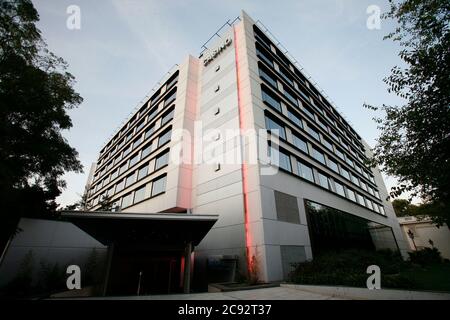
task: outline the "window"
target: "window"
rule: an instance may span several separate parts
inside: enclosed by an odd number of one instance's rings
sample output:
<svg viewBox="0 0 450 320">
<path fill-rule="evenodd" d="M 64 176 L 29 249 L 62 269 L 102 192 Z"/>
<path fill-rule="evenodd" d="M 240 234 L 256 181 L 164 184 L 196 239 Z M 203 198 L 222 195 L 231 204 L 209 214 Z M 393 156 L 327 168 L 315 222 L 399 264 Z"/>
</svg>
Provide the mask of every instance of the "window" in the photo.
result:
<svg viewBox="0 0 450 320">
<path fill-rule="evenodd" d="M 380 212 L 382 215 L 386 215 L 385 210 L 383 206 L 379 206 Z"/>
<path fill-rule="evenodd" d="M 319 133 L 310 127 L 308 127 L 308 131 L 311 136 L 315 139 L 319 141 L 320 141 Z"/>
<path fill-rule="evenodd" d="M 125 208 L 130 206 L 131 204 L 132 206 L 133 198 L 133 194 L 131 193 L 129 194 L 128 194 L 122 198 L 122 201 L 121 208 Z"/>
<path fill-rule="evenodd" d="M 128 161 L 127 161 L 120 167 L 119 171 L 119 175 L 125 172 L 128 168 Z"/>
<path fill-rule="evenodd" d="M 154 196 L 165 192 L 166 184 L 166 176 L 163 176 L 153 181 L 152 188 L 152 194 L 150 195 Z"/>
<path fill-rule="evenodd" d="M 293 86 L 293 81 L 289 75 L 288 75 L 286 70 L 283 68 L 279 68 L 279 73 L 283 79 L 287 82 L 292 86 Z"/>
<path fill-rule="evenodd" d="M 144 126 L 145 125 L 145 121 L 144 120 L 142 121 L 137 125 L 136 132 L 140 131 Z"/>
<path fill-rule="evenodd" d="M 336 155 L 343 160 L 345 160 L 344 154 L 343 153 L 341 149 L 337 148 L 336 149 Z"/>
<path fill-rule="evenodd" d="M 271 66 L 273 69 L 273 63 L 272 59 L 268 58 L 264 53 L 257 48 L 256 49 L 256 53 L 259 58 L 267 64 Z"/>
<path fill-rule="evenodd" d="M 375 184 L 375 181 L 373 176 L 369 176 L 369 180 L 373 183 Z"/>
<path fill-rule="evenodd" d="M 328 150 L 333 151 L 333 147 L 332 143 L 328 140 L 329 139 L 323 138 L 323 143 L 327 149 L 330 149 Z"/>
<path fill-rule="evenodd" d="M 137 180 L 140 180 L 147 176 L 148 172 L 149 166 L 147 163 L 146 165 L 140 168 L 139 167 Z"/>
<path fill-rule="evenodd" d="M 367 199 L 366 200 L 366 207 L 373 210 L 373 206 L 371 200 Z"/>
<path fill-rule="evenodd" d="M 126 141 L 130 141 L 133 136 L 133 132 L 131 131 L 126 138 Z"/>
<path fill-rule="evenodd" d="M 125 187 L 127 187 L 134 183 L 136 180 L 136 174 L 134 173 L 132 174 L 128 176 L 127 176 L 125 184 Z"/>
<path fill-rule="evenodd" d="M 124 184 L 125 180 L 123 178 L 122 181 L 119 182 L 116 186 L 116 193 L 124 189 Z"/>
<path fill-rule="evenodd" d="M 175 100 L 176 96 L 176 90 L 175 90 L 169 95 L 171 96 L 166 97 L 164 104 L 164 107 L 168 106 L 171 103 Z"/>
<path fill-rule="evenodd" d="M 268 93 L 262 88 L 262 98 L 264 102 L 273 108 L 281 112 L 281 105 L 278 99 L 274 98 L 273 96 Z"/>
<path fill-rule="evenodd" d="M 336 162 L 333 159 L 329 158 L 328 159 L 328 165 L 333 171 L 338 172 L 339 172 L 338 166 Z"/>
<path fill-rule="evenodd" d="M 303 110 L 308 116 L 309 117 L 314 120 L 315 120 L 314 115 L 313 109 L 312 111 L 310 108 L 309 108 L 305 106 L 303 106 L 302 110 L 303 108 Z"/>
<path fill-rule="evenodd" d="M 134 199 L 134 203 L 137 203 L 145 199 L 145 194 L 146 186 L 144 185 L 136 190 L 135 193 Z"/>
<path fill-rule="evenodd" d="M 311 167 L 299 161 L 298 160 L 297 164 L 299 175 L 309 181 L 314 182 L 313 173 L 313 171 Z"/>
<path fill-rule="evenodd" d="M 358 203 L 364 206 L 364 198 L 361 194 L 357 193 L 356 192 L 357 201 Z"/>
<path fill-rule="evenodd" d="M 131 147 L 129 145 L 123 152 L 123 158 L 131 151 Z"/>
<path fill-rule="evenodd" d="M 285 129 L 284 126 L 281 125 L 275 121 L 270 118 L 266 116 L 265 121 L 266 119 L 266 128 L 271 131 L 271 133 L 279 135 L 280 138 L 285 139 L 286 139 Z"/>
<path fill-rule="evenodd" d="M 303 125 L 300 117 L 295 113 L 290 110 L 292 109 L 288 109 L 288 115 L 289 119 L 293 121 L 293 122 L 301 128 L 303 128 Z"/>
<path fill-rule="evenodd" d="M 295 146 L 306 153 L 308 153 L 308 151 L 307 142 L 303 139 L 295 135 L 293 135 L 293 142 Z"/>
<path fill-rule="evenodd" d="M 136 139 L 133 143 L 133 144 L 132 148 L 134 149 L 136 148 L 141 144 L 142 140 L 142 136 L 140 136 L 140 137 Z"/>
<path fill-rule="evenodd" d="M 296 98 L 294 96 L 291 91 L 285 88 L 284 89 L 284 96 L 292 103 L 297 106 L 298 106 L 298 102 Z"/>
<path fill-rule="evenodd" d="M 148 119 L 148 121 L 152 120 L 156 115 L 158 113 L 158 109 L 159 108 L 155 107 L 149 112 Z"/>
<path fill-rule="evenodd" d="M 169 130 L 165 132 L 159 136 L 158 145 L 158 147 L 168 142 L 169 140 L 170 142 L 171 134 L 171 130 Z"/>
<path fill-rule="evenodd" d="M 173 119 L 174 115 L 174 109 L 172 109 L 172 110 L 164 115 L 163 116 L 161 119 L 161 126 L 163 126 L 171 120 Z"/>
<path fill-rule="evenodd" d="M 359 179 L 353 174 L 351 174 L 351 181 L 355 184 L 359 186 Z"/>
<path fill-rule="evenodd" d="M 115 179 L 116 177 L 117 179 L 118 174 L 118 170 L 114 170 L 111 174 L 111 178 L 110 179 L 111 181 Z"/>
<path fill-rule="evenodd" d="M 342 166 L 341 168 L 341 175 L 348 180 L 350 180 L 350 175 L 349 171 L 345 169 Z"/>
<path fill-rule="evenodd" d="M 345 197 L 345 195 L 344 186 L 341 184 L 335 181 L 335 183 L 336 193 L 344 197 Z"/>
<path fill-rule="evenodd" d="M 349 164 L 352 168 L 354 165 L 354 164 L 352 160 L 350 158 L 346 157 L 346 161 L 348 165 Z"/>
<path fill-rule="evenodd" d="M 108 189 L 107 194 L 106 192 L 107 197 L 111 197 L 114 193 L 114 186 L 112 186 L 112 187 Z"/>
<path fill-rule="evenodd" d="M 373 210 L 378 213 L 380 213 L 379 208 L 379 207 L 374 201 L 373 206 Z"/>
<path fill-rule="evenodd" d="M 347 195 L 348 199 L 350 199 L 352 201 L 356 202 L 356 198 L 355 193 L 353 190 L 349 189 L 347 189 Z"/>
<path fill-rule="evenodd" d="M 325 165 L 325 158 L 323 153 L 314 148 L 312 148 L 312 154 L 313 158 Z"/>
<path fill-rule="evenodd" d="M 142 151 L 141 158 L 142 159 L 143 159 L 148 155 L 151 153 L 152 148 L 152 144 L 150 142 L 147 146 L 146 145 Z"/>
<path fill-rule="evenodd" d="M 319 119 L 318 117 L 317 122 L 324 131 L 328 132 L 328 128 L 327 125 L 322 122 L 320 118 Z"/>
<path fill-rule="evenodd" d="M 361 181 L 360 184 L 362 189 L 366 190 L 367 191 L 368 191 L 368 187 L 367 184 Z"/>
<path fill-rule="evenodd" d="M 290 172 L 292 171 L 291 166 L 290 156 L 282 151 L 280 149 L 279 151 L 279 167 Z"/>
<path fill-rule="evenodd" d="M 139 158 L 139 153 L 136 153 L 130 160 L 129 166 L 130 168 L 136 164 L 138 162 Z"/>
<path fill-rule="evenodd" d="M 318 178 L 319 182 L 318 180 L 319 185 L 323 187 L 324 188 L 329 189 L 329 181 L 328 177 L 323 174 L 319 172 L 318 174 Z"/>
<path fill-rule="evenodd" d="M 155 171 L 168 164 L 169 158 L 169 153 L 168 151 L 163 154 L 159 155 L 156 159 L 155 164 Z"/>
<path fill-rule="evenodd" d="M 259 69 L 259 73 L 261 78 L 267 82 L 267 83 L 276 88 L 277 88 L 277 82 L 273 77 L 273 76 L 266 72 L 264 69 L 260 68 Z"/>
<path fill-rule="evenodd" d="M 114 160 L 114 164 L 117 164 L 122 158 L 122 154 L 119 154 Z"/>
<path fill-rule="evenodd" d="M 332 137 L 337 141 L 339 141 L 339 138 L 334 130 L 330 129 L 329 132 Z"/>
<path fill-rule="evenodd" d="M 376 197 L 379 199 L 381 199 L 379 192 L 376 190 L 374 192 Z"/>
</svg>

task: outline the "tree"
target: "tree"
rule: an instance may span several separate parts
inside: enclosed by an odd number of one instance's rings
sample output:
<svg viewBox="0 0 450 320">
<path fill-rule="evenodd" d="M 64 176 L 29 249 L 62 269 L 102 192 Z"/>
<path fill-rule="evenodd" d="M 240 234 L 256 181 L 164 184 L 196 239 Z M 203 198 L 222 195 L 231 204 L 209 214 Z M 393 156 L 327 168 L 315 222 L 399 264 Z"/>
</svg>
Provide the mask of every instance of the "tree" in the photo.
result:
<svg viewBox="0 0 450 320">
<path fill-rule="evenodd" d="M 381 132 L 374 150 L 374 155 L 368 164 L 380 166 L 384 172 L 398 179 L 399 185 L 391 189 L 391 196 L 396 197 L 406 192 L 410 192 L 411 198 L 419 196 L 427 202 L 439 207 L 440 214 L 431 216 L 438 226 L 445 222 L 450 226 L 450 82 L 450 2 L 439 0 L 404 0 L 400 2 L 390 0 L 390 9 L 383 17 L 387 19 L 395 19 L 399 26 L 385 37 L 399 43 L 402 48 L 399 54 L 406 67 L 393 67 L 389 76 L 383 80 L 388 86 L 388 90 L 403 98 L 406 104 L 399 106 L 384 105 L 380 108 L 368 105 L 364 106 L 374 110 L 382 109 L 384 116 L 375 119 Z"/>
<path fill-rule="evenodd" d="M 35 24 L 39 19 L 39 15 L 30 0 L 0 0 L 0 177 L 0 199 L 2 204 L 0 230 L 0 253 L 16 228 L 21 216 L 47 216 L 55 212 L 56 205 L 55 199 L 66 185 L 61 177 L 65 171 L 81 172 L 82 168 L 76 150 L 70 146 L 60 133 L 72 127 L 72 122 L 66 111 L 79 105 L 83 100 L 73 88 L 74 78 L 67 70 L 66 62 L 49 51 Z"/>
<path fill-rule="evenodd" d="M 392 201 L 392 206 L 393 204 L 394 211 L 397 217 L 412 216 L 416 215 L 417 213 L 417 206 L 411 204 L 409 200 L 405 199 L 396 199 Z"/>
</svg>

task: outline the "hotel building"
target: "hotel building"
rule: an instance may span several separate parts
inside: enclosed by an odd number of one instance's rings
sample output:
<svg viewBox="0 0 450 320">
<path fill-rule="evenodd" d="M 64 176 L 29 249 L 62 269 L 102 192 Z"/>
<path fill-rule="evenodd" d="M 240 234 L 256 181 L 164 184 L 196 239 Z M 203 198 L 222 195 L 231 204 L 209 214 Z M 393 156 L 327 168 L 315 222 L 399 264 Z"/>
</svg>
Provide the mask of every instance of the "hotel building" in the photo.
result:
<svg viewBox="0 0 450 320">
<path fill-rule="evenodd" d="M 324 251 L 348 248 L 380 249 L 387 248 L 406 253 L 406 247 L 392 206 L 386 199 L 388 195 L 380 171 L 366 166 L 364 161 L 372 155 L 369 146 L 303 72 L 261 23 L 254 21 L 243 11 L 241 16 L 226 24 L 206 43 L 199 57 L 189 56 L 171 72 L 101 150 L 87 185 L 88 211 L 112 210 L 111 217 L 154 215 L 172 217 L 217 215 L 211 228 L 189 253 L 194 267 L 189 276 L 199 288 L 211 282 L 231 281 L 255 271 L 261 281 L 276 281 L 288 278 L 292 263 L 305 261 Z M 186 263 L 182 255 L 167 266 L 181 271 Z M 194 161 L 196 155 L 213 154 L 214 161 Z M 126 271 L 112 267 L 111 273 L 143 272 L 138 268 Z M 237 155 L 241 161 L 225 161 L 228 155 Z M 270 156 L 261 147 L 261 140 L 268 148 Z M 248 131 L 256 133 L 252 138 L 245 135 Z M 235 136 L 228 135 L 229 131 L 238 132 Z M 118 227 L 111 236 L 121 232 Z M 191 227 L 186 223 L 184 233 Z M 165 244 L 163 238 L 157 245 Z M 156 248 L 151 255 L 157 256 Z"/>
</svg>

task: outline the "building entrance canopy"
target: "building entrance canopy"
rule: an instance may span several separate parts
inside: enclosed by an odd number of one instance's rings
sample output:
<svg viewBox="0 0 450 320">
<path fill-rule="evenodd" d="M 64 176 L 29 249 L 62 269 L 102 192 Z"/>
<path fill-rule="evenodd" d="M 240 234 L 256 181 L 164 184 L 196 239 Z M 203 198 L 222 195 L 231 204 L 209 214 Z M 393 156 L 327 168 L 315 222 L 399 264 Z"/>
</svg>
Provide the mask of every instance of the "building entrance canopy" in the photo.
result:
<svg viewBox="0 0 450 320">
<path fill-rule="evenodd" d="M 149 214 L 137 213 L 130 213 L 75 211 L 61 211 L 61 219 L 71 222 L 103 244 L 107 246 L 113 243 L 134 243 L 158 245 L 158 244 L 171 245 L 179 245 L 191 242 L 193 246 L 197 246 L 218 219 L 218 215 L 205 215 L 162 213 L 153 213 Z"/>
</svg>

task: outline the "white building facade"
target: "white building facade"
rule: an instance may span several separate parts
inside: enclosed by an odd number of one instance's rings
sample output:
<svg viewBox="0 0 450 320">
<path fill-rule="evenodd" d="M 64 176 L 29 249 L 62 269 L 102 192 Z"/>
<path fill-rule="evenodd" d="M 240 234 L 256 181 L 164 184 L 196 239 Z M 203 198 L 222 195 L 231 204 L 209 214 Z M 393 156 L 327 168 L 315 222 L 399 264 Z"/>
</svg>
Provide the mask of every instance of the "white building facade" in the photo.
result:
<svg viewBox="0 0 450 320">
<path fill-rule="evenodd" d="M 387 192 L 379 170 L 366 167 L 363 161 L 371 155 L 369 147 L 319 91 L 283 52 L 264 28 L 243 12 L 240 17 L 228 24 L 208 43 L 199 58 L 188 56 L 102 149 L 88 185 L 88 203 L 91 210 L 99 210 L 107 201 L 114 211 L 141 213 L 218 214 L 219 219 L 195 250 L 193 257 L 195 273 L 207 278 L 202 281 L 210 282 L 206 271 L 215 269 L 218 262 L 237 258 L 238 273 L 256 272 L 261 281 L 276 281 L 288 278 L 292 263 L 305 261 L 328 249 L 349 247 L 398 250 L 405 256 L 406 245 L 391 204 L 387 200 Z"/>
</svg>

